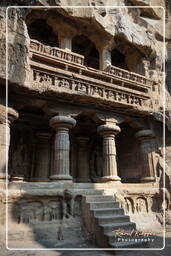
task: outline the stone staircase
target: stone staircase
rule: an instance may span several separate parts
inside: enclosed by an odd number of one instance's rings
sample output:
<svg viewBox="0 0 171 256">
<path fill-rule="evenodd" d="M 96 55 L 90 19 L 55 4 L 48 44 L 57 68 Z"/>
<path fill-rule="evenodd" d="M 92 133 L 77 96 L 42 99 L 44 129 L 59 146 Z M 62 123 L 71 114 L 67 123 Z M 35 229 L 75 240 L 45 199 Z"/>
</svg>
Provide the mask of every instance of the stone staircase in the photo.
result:
<svg viewBox="0 0 171 256">
<path fill-rule="evenodd" d="M 83 214 L 85 226 L 87 231 L 94 236 L 96 242 L 99 247 L 106 248 L 110 247 L 115 248 L 140 248 L 147 247 L 147 242 L 137 241 L 123 241 L 117 237 L 115 237 L 116 231 L 120 229 L 126 232 L 131 232 L 132 230 L 136 230 L 136 224 L 130 221 L 130 217 L 124 214 L 124 210 L 120 207 L 119 208 L 119 203 L 114 200 L 112 196 L 108 195 L 98 194 L 86 195 L 83 199 Z"/>
</svg>

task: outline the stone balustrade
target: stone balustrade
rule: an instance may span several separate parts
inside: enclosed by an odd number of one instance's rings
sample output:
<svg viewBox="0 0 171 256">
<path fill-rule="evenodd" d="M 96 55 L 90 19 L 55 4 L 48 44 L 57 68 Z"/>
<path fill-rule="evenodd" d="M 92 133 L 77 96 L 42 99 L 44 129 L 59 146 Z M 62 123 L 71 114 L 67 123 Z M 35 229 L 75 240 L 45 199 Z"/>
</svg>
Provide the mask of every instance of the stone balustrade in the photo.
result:
<svg viewBox="0 0 171 256">
<path fill-rule="evenodd" d="M 153 82 L 152 80 L 146 78 L 146 77 L 133 72 L 130 72 L 126 70 L 113 66 L 109 65 L 111 66 L 108 66 L 105 70 L 105 72 L 107 72 L 111 74 L 113 76 L 124 79 L 124 80 L 133 82 L 139 84 L 147 86 L 152 86 Z"/>
<path fill-rule="evenodd" d="M 66 93 L 70 97 L 76 95 L 78 100 L 86 96 L 86 102 L 91 101 L 91 98 L 95 98 L 99 102 L 106 105 L 106 100 L 108 105 L 127 107 L 133 107 L 135 111 L 151 111 L 152 105 L 150 97 L 150 91 L 152 87 L 153 81 L 143 76 L 113 66 L 109 66 L 104 70 L 99 70 L 84 66 L 84 56 L 65 50 L 54 47 L 44 45 L 35 40 L 31 40 L 30 47 L 30 70 L 31 72 L 29 84 L 29 88 L 42 94 L 46 94 L 47 93 L 53 95 Z"/>
<path fill-rule="evenodd" d="M 61 60 L 76 64 L 77 65 L 84 65 L 84 56 L 76 53 L 59 48 L 55 47 L 48 46 L 41 43 L 36 40 L 31 40 L 30 45 L 30 50 L 31 52 L 35 52 L 35 51 L 40 53 L 43 54 L 51 56 L 51 57 L 61 59 Z"/>
</svg>

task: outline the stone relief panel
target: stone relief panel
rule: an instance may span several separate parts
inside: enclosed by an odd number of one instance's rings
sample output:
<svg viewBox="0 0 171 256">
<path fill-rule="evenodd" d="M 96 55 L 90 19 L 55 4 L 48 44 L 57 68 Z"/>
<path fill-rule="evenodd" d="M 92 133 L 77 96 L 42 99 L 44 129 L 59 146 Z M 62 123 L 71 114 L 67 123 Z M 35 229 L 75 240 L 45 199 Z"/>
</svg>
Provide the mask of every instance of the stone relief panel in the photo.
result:
<svg viewBox="0 0 171 256">
<path fill-rule="evenodd" d="M 120 194 L 114 195 L 115 200 L 119 202 L 120 207 L 122 207 L 123 208 L 125 213 L 128 214 L 142 214 L 152 212 L 157 212 L 161 211 L 161 207 L 160 196 L 149 195 L 143 196 L 137 196 L 133 194 L 128 196 L 129 195 L 123 195 L 122 193 Z"/>
<path fill-rule="evenodd" d="M 130 198 L 125 198 L 125 213 L 129 214 L 133 214 L 135 212 L 134 201 Z"/>
<path fill-rule="evenodd" d="M 29 203 L 21 205 L 20 222 L 23 223 L 29 224 L 29 223 L 37 221 L 42 221 L 43 219 L 43 206 L 42 202 L 29 202 Z"/>
<path fill-rule="evenodd" d="M 50 201 L 48 204 L 46 211 L 46 219 L 49 218 L 49 220 L 53 220 L 51 221 L 55 220 L 62 219 L 62 206 L 61 201 L 57 201 L 53 200 L 54 201 Z"/>
<path fill-rule="evenodd" d="M 116 102 L 128 105 L 133 105 L 141 107 L 147 106 L 147 102 L 146 102 L 149 98 L 149 96 L 144 94 L 145 93 L 138 93 L 131 91 L 121 88 L 116 88 L 108 86 L 98 85 L 94 83 L 89 83 L 75 80 L 61 77 L 54 74 L 42 72 L 37 70 L 33 70 L 33 76 L 32 81 L 31 88 L 40 92 L 40 93 L 49 92 L 61 92 L 71 93 L 75 93 L 79 95 L 86 95 L 105 100 L 112 102 Z"/>
<path fill-rule="evenodd" d="M 137 213 L 141 213 L 144 212 L 144 213 L 148 212 L 148 208 L 147 199 L 142 197 L 140 197 L 136 199 L 136 211 Z"/>
<path fill-rule="evenodd" d="M 64 196 L 55 198 L 39 200 L 35 201 L 25 200 L 17 201 L 19 202 L 11 201 L 8 205 L 8 211 L 9 221 L 18 224 L 31 224 L 43 222 L 52 222 L 56 221 L 58 222 L 64 220 L 65 218 L 76 217 L 81 215 L 81 197 L 77 196 L 75 199 L 75 196 L 65 197 L 65 193 Z M 3 220 L 2 216 L 0 216 L 0 220 Z M 4 210 L 5 208 L 5 203 L 4 205 Z"/>
</svg>

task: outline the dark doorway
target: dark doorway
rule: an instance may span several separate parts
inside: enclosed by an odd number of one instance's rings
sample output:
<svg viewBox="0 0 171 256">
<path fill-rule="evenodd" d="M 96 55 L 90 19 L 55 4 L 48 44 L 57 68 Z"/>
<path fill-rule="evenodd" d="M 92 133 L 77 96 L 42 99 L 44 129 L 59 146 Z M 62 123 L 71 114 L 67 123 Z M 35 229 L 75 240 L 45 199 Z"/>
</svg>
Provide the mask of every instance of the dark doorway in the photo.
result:
<svg viewBox="0 0 171 256">
<path fill-rule="evenodd" d="M 33 39 L 37 40 L 43 44 L 48 45 L 54 47 L 59 47 L 58 38 L 58 37 L 53 31 L 53 30 L 47 23 L 44 19 L 37 19 L 28 26 L 28 32 L 31 39 Z"/>
<path fill-rule="evenodd" d="M 95 44 L 91 41 L 85 36 L 83 35 L 78 35 L 80 36 L 75 36 L 72 41 L 72 48 L 73 52 L 75 52 L 84 56 L 85 58 L 85 62 L 84 60 L 85 65 L 96 69 L 99 69 L 99 54 L 97 49 L 96 48 Z"/>
</svg>

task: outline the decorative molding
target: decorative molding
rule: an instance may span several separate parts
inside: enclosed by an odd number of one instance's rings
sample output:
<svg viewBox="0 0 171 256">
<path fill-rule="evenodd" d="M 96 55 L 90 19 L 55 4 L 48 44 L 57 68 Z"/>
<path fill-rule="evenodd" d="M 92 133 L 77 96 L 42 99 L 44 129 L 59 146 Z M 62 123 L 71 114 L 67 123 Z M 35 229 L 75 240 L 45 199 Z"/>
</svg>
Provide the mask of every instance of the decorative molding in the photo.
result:
<svg viewBox="0 0 171 256">
<path fill-rule="evenodd" d="M 144 92 L 142 95 L 138 92 L 131 90 L 132 91 L 122 88 L 123 89 L 118 88 L 118 89 L 110 87 L 111 86 L 101 85 L 81 81 L 71 78 L 65 78 L 55 74 L 49 73 L 43 72 L 45 71 L 40 71 L 33 69 L 33 75 L 31 83 L 31 89 L 38 91 L 39 93 L 43 93 L 48 91 L 60 93 L 76 94 L 79 96 L 90 96 L 94 98 L 98 98 L 106 101 L 120 103 L 129 106 L 136 106 L 139 108 L 149 108 L 147 100 L 149 100 L 149 96 L 144 95 Z"/>
</svg>

